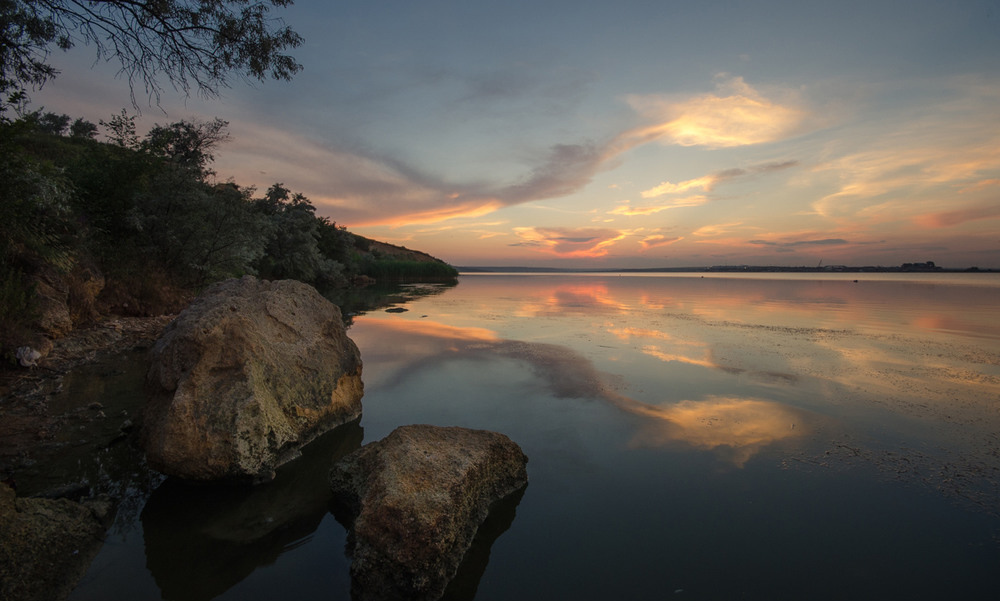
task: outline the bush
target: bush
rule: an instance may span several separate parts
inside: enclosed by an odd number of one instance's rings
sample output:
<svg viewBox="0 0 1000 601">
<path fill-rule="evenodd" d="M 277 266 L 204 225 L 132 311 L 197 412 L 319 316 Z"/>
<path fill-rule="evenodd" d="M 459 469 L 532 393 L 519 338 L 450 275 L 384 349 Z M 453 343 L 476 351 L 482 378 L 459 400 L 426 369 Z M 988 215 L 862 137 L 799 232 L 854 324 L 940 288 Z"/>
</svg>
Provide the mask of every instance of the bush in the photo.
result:
<svg viewBox="0 0 1000 601">
<path fill-rule="evenodd" d="M 445 282 L 457 280 L 458 272 L 454 267 L 442 262 L 402 260 L 386 258 L 381 258 L 375 260 L 365 268 L 364 274 L 379 281 L 430 282 Z"/>
</svg>

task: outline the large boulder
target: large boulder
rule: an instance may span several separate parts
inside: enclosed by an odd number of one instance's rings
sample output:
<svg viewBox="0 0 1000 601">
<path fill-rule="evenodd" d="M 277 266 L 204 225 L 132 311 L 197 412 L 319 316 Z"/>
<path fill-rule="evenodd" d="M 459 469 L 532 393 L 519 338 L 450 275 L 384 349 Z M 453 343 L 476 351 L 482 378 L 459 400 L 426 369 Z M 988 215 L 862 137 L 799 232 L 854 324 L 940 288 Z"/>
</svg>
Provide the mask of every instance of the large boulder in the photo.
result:
<svg viewBox="0 0 1000 601">
<path fill-rule="evenodd" d="M 212 285 L 168 326 L 151 351 L 151 365 L 147 378 L 149 394 L 143 418 L 142 441 L 150 466 L 167 474 L 195 480 L 266 479 L 277 466 L 297 456 L 298 449 L 323 432 L 360 416 L 363 390 L 361 356 L 355 344 L 347 337 L 340 310 L 309 286 L 295 281 L 262 281 L 249 276 Z"/>
<path fill-rule="evenodd" d="M 349 551 L 351 556 L 352 596 L 355 600 L 395 599 L 422 600 L 438 599 L 455 573 L 479 526 L 486 517 L 493 503 L 523 488 L 527 484 L 526 457 L 519 447 L 503 434 L 455 427 L 415 425 L 398 428 L 384 439 L 367 445 L 338 462 L 331 471 L 331 482 L 340 519 L 351 524 Z"/>
</svg>

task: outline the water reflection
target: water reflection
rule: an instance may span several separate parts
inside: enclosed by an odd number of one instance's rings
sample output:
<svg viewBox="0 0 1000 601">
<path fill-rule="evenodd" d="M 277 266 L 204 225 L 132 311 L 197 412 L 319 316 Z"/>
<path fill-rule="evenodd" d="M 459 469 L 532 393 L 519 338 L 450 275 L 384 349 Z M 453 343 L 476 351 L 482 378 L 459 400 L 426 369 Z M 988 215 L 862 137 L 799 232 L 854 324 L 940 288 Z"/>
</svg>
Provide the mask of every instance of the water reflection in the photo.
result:
<svg viewBox="0 0 1000 601">
<path fill-rule="evenodd" d="M 697 401 L 683 401 L 664 407 L 653 407 L 639 403 L 631 405 L 631 411 L 653 419 L 645 423 L 632 442 L 636 446 L 661 446 L 679 441 L 696 448 L 714 450 L 736 466 L 741 467 L 754 455 L 766 446 L 781 440 L 802 436 L 806 431 L 806 414 L 782 404 L 758 399 L 738 398 L 710 398 Z"/>
<path fill-rule="evenodd" d="M 796 278 L 684 277 L 636 277 L 586 276 L 572 277 L 477 276 L 464 278 L 458 289 L 475 287 L 477 297 L 518 299 L 517 315 L 541 317 L 571 313 L 582 314 L 633 314 L 639 311 L 724 323 L 759 324 L 778 321 L 785 327 L 840 329 L 870 328 L 895 329 L 899 326 L 913 330 L 957 332 L 967 335 L 1000 338 L 1000 322 L 993 318 L 1000 280 L 983 276 L 973 285 L 947 285 L 941 282 L 887 281 L 862 274 L 857 282 L 848 279 L 826 280 L 816 275 Z"/>
<path fill-rule="evenodd" d="M 457 285 L 457 282 L 437 283 L 400 283 L 392 282 L 384 283 L 380 282 L 369 286 L 341 288 L 322 291 L 324 297 L 340 307 L 345 324 L 349 326 L 355 316 L 387 307 L 399 305 L 422 297 L 440 294 Z"/>
<path fill-rule="evenodd" d="M 386 346 L 358 342 L 369 351 L 374 350 L 380 364 L 395 365 L 383 383 L 388 386 L 398 386 L 417 374 L 432 370 L 439 364 L 457 358 L 484 362 L 494 358 L 514 359 L 525 362 L 542 381 L 550 393 L 557 398 L 600 399 L 627 413 L 642 418 L 642 423 L 633 443 L 637 446 L 657 446 L 682 443 L 696 448 L 716 451 L 727 460 L 740 467 L 762 448 L 777 441 L 800 436 L 807 432 L 808 414 L 777 402 L 751 398 L 713 397 L 656 405 L 639 401 L 617 391 L 609 383 L 610 379 L 598 371 L 590 360 L 570 348 L 559 345 L 502 339 L 494 332 L 481 328 L 462 328 L 429 321 L 373 320 L 368 322 L 362 336 L 374 340 L 391 340 L 393 344 Z"/>
<path fill-rule="evenodd" d="M 495 503 L 490 509 L 488 516 L 479 526 L 469 549 L 466 553 L 455 575 L 448 585 L 440 601 L 471 601 L 475 598 L 479 585 L 488 565 L 493 544 L 497 539 L 511 527 L 516 516 L 516 510 L 526 490 L 526 486 Z"/>
<path fill-rule="evenodd" d="M 301 457 L 277 470 L 277 477 L 270 483 L 253 487 L 195 484 L 169 479 L 153 492 L 141 514 L 145 543 L 147 567 L 161 590 L 164 599 L 197 601 L 213 599 L 244 579 L 258 567 L 271 564 L 283 553 L 304 543 L 326 516 L 331 495 L 327 475 L 332 463 L 360 446 L 364 437 L 359 419 L 321 436 L 305 448 Z"/>
</svg>

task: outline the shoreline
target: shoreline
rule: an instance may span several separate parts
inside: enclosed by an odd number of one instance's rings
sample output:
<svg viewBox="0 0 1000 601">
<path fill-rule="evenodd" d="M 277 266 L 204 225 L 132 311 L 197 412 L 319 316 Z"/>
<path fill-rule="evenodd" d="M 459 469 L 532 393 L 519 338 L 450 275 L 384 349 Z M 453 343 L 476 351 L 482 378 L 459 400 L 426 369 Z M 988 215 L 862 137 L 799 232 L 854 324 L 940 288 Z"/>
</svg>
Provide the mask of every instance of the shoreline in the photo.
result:
<svg viewBox="0 0 1000 601">
<path fill-rule="evenodd" d="M 174 315 L 152 317 L 125 317 L 115 318 L 72 331 L 64 337 L 53 341 L 52 350 L 33 368 L 9 368 L 0 373 L 0 480 L 16 484 L 18 471 L 40 463 L 66 446 L 82 445 L 86 438 L 81 430 L 81 411 L 87 408 L 88 401 L 82 399 L 76 404 L 54 408 L 49 401 L 56 394 L 61 391 L 64 378 L 74 369 L 117 355 L 151 346 Z M 102 419 L 101 411 L 90 411 L 89 421 Z M 27 491 L 36 494 L 47 491 Z"/>
</svg>

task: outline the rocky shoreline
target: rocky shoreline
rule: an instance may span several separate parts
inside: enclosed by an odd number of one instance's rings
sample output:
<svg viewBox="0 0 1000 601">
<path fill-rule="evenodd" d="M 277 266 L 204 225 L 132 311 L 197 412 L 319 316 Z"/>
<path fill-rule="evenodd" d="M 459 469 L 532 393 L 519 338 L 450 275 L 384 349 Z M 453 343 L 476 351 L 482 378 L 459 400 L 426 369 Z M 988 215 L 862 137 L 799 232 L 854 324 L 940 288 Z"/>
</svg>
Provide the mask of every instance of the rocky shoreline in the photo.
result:
<svg viewBox="0 0 1000 601">
<path fill-rule="evenodd" d="M 347 336 L 340 309 L 307 285 L 288 280 L 271 282 L 247 276 L 214 284 L 177 316 L 115 319 L 72 331 L 45 348 L 34 365 L 0 375 L 0 600 L 66 599 L 99 552 L 112 520 L 129 505 L 128 482 L 146 479 L 143 495 L 159 489 L 165 475 L 210 486 L 244 483 L 267 489 L 279 466 L 300 455 L 312 440 L 344 423 L 356 423 L 361 413 L 361 359 L 357 346 Z M 349 498 L 355 510 L 337 517 L 350 524 L 353 590 L 362 598 L 437 599 L 445 592 L 493 505 L 525 488 L 527 458 L 515 443 L 499 433 L 430 426 L 402 426 L 385 440 L 367 444 L 335 467 L 336 476 L 326 483 L 327 494 Z M 402 556 L 391 551 L 400 540 L 410 542 Z"/>
<path fill-rule="evenodd" d="M 66 377 L 72 370 L 151 345 L 174 316 L 110 319 L 76 330 L 53 342 L 51 351 L 33 368 L 12 369 L 0 374 L 0 481 L 0 596 L 0 600 L 58 599 L 67 596 L 101 548 L 104 534 L 114 515 L 115 501 L 109 496 L 74 478 L 42 489 L 21 476 L 51 464 L 68 448 L 94 454 L 93 429 L 109 419 L 100 407 L 91 407 L 85 397 L 55 407 L 52 401 L 61 391 Z M 126 418 L 121 431 L 125 436 L 130 421 Z"/>
<path fill-rule="evenodd" d="M 113 356 L 151 346 L 174 315 L 141 318 L 135 317 L 109 319 L 87 327 L 74 330 L 64 337 L 54 341 L 51 351 L 33 368 L 14 368 L 0 374 L 0 475 L 4 481 L 16 480 L 16 473 L 25 462 L 37 462 L 46 452 L 51 442 L 62 434 L 72 437 L 71 432 L 76 425 L 66 418 L 84 407 L 61 407 L 54 411 L 48 400 L 60 390 L 65 377 L 71 370 Z"/>
</svg>

